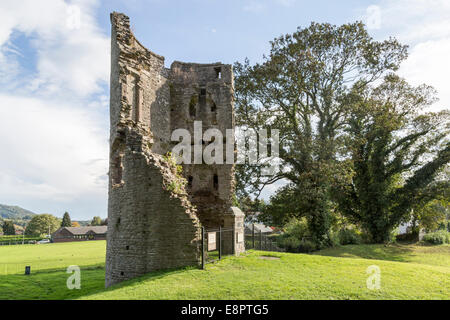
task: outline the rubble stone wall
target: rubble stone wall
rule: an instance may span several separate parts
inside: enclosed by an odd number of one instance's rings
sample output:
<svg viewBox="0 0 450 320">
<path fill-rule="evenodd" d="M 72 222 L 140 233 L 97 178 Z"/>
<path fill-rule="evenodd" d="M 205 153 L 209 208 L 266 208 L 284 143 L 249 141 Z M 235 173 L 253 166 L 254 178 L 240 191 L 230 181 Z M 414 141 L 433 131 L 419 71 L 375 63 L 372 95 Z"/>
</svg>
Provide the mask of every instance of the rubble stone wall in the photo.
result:
<svg viewBox="0 0 450 320">
<path fill-rule="evenodd" d="M 236 227 L 236 232 L 243 232 L 240 223 L 242 217 L 234 218 L 234 211 L 230 210 L 234 188 L 234 165 L 185 164 L 181 173 L 167 154 L 172 150 L 171 134 L 174 129 L 185 128 L 193 134 L 193 121 L 203 121 L 203 131 L 215 127 L 225 134 L 226 130 L 234 128 L 233 91 L 233 77 L 231 65 L 217 64 L 199 64 L 174 62 L 169 70 L 164 67 L 164 58 L 150 51 L 140 44 L 131 32 L 129 18 L 121 13 L 112 13 L 111 56 L 110 141 L 110 156 L 108 222 L 106 269 L 106 286 L 156 270 L 200 264 L 200 254 L 201 226 L 212 228 L 221 226 Z M 243 247 L 238 243 L 236 253 L 243 251 Z"/>
</svg>

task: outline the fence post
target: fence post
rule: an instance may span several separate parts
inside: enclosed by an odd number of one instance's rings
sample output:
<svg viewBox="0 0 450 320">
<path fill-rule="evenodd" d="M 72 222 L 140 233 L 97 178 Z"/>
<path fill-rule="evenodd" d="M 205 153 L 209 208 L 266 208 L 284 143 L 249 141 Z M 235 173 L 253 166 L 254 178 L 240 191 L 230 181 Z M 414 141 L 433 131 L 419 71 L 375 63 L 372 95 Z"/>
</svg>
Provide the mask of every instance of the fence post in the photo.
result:
<svg viewBox="0 0 450 320">
<path fill-rule="evenodd" d="M 260 230 L 260 250 L 262 250 L 262 230 Z"/>
<path fill-rule="evenodd" d="M 220 225 L 219 230 L 219 240 L 218 238 L 219 246 L 219 260 L 221 260 L 222 252 L 222 228 Z"/>
<path fill-rule="evenodd" d="M 232 253 L 234 256 L 236 252 L 235 247 L 235 241 L 236 243 L 235 234 L 235 228 L 233 225 L 232 232 Z"/>
<path fill-rule="evenodd" d="M 202 255 L 201 266 L 202 269 L 205 269 L 205 250 L 204 246 L 205 238 L 205 231 L 204 227 L 201 228 L 202 232 L 201 241 L 202 241 L 201 246 Z"/>
<path fill-rule="evenodd" d="M 255 226 L 253 222 L 252 227 L 252 249 L 255 249 Z"/>
</svg>

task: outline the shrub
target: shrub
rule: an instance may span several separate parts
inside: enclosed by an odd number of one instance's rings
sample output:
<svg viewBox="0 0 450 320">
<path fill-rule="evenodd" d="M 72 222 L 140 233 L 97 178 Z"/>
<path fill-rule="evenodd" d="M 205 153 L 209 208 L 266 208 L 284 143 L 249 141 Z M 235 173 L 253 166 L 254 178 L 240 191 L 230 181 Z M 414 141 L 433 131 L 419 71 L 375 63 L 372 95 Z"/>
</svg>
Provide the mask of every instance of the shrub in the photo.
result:
<svg viewBox="0 0 450 320">
<path fill-rule="evenodd" d="M 394 229 L 389 233 L 389 237 L 386 242 L 389 243 L 395 243 L 397 238 L 398 233 L 399 235 L 399 230 L 400 229 L 396 228 Z"/>
<path fill-rule="evenodd" d="M 280 247 L 285 249 L 288 252 L 292 252 L 294 253 L 299 252 L 300 241 L 301 240 L 296 237 L 291 235 L 283 235 L 277 238 L 277 243 Z"/>
<path fill-rule="evenodd" d="M 309 240 L 305 239 L 300 240 L 296 237 L 291 235 L 291 236 L 284 237 L 280 236 L 277 240 L 278 240 L 277 245 L 286 250 L 286 252 L 297 253 L 309 253 L 315 250 L 317 250 L 317 245 L 313 242 Z"/>
<path fill-rule="evenodd" d="M 307 222 L 305 218 L 301 218 L 303 219 L 292 219 L 285 227 L 285 234 L 296 237 L 299 240 L 309 236 L 311 234 L 309 234 Z"/>
<path fill-rule="evenodd" d="M 330 241 L 332 246 L 335 247 L 339 246 L 340 245 L 339 232 L 333 231 L 331 232 L 330 233 Z"/>
<path fill-rule="evenodd" d="M 425 242 L 432 244 L 450 244 L 450 232 L 444 231 L 445 230 L 442 230 L 438 231 L 424 235 L 423 240 Z"/>
<path fill-rule="evenodd" d="M 403 234 L 398 234 L 396 237 L 396 241 L 401 241 L 410 242 L 417 241 L 418 239 L 418 235 L 415 233 L 407 233 Z"/>
<path fill-rule="evenodd" d="M 302 240 L 301 240 L 299 245 L 298 247 L 298 251 L 304 253 L 309 253 L 317 249 L 317 247 L 315 243 L 309 240 L 304 239 Z"/>
<path fill-rule="evenodd" d="M 351 228 L 353 229 L 343 229 L 339 230 L 338 234 L 339 242 L 342 245 L 355 244 L 359 244 L 362 242 L 360 233 L 355 229 Z"/>
<path fill-rule="evenodd" d="M 282 235 L 278 236 L 276 240 L 279 247 L 284 248 L 288 252 L 296 253 L 301 252 L 310 252 L 317 249 L 315 244 L 309 240 L 305 240 L 306 237 L 307 239 L 310 235 L 308 228 L 307 221 L 304 217 L 301 219 L 293 219 L 285 225 L 284 230 L 285 231 Z"/>
</svg>

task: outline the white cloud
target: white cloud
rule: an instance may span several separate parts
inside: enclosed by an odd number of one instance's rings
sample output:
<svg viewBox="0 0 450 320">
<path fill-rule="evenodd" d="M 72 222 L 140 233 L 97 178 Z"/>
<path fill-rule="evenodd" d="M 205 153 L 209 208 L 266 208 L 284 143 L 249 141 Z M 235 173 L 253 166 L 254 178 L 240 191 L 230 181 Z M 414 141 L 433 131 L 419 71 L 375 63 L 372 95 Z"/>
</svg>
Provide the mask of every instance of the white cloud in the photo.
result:
<svg viewBox="0 0 450 320">
<path fill-rule="evenodd" d="M 399 69 L 399 74 L 407 79 L 411 84 L 418 85 L 424 83 L 431 85 L 438 90 L 440 101 L 433 106 L 434 110 L 450 107 L 450 92 L 448 84 L 448 75 L 450 71 L 450 64 L 448 60 L 450 56 L 450 0 L 381 0 L 376 6 L 372 5 L 368 8 L 378 8 L 371 11 L 379 13 L 379 31 L 386 35 L 393 35 L 403 43 L 410 45 L 409 56 Z M 364 20 L 369 24 L 368 15 Z"/>
<path fill-rule="evenodd" d="M 450 73 L 450 63 L 448 62 L 450 55 L 450 38 L 443 38 L 443 39 L 421 42 L 411 48 L 409 59 L 402 65 L 399 74 L 408 79 L 411 84 L 418 85 L 424 83 L 431 85 L 437 90 L 440 101 L 433 106 L 432 110 L 450 109 L 450 95 L 449 82 L 448 78 Z"/>
<path fill-rule="evenodd" d="M 0 142 L 0 148 L 3 152 L 0 161 L 0 193 L 3 199 L 23 197 L 28 198 L 37 198 L 48 201 L 65 202 L 85 194 L 104 196 L 106 188 L 106 182 L 108 147 L 106 130 L 104 123 L 92 113 L 89 113 L 64 102 L 0 95 Z"/>
<path fill-rule="evenodd" d="M 75 214 L 72 218 L 88 218 L 94 215 L 106 216 L 108 153 L 108 119 L 106 112 L 109 99 L 104 88 L 109 79 L 109 36 L 102 33 L 95 20 L 96 0 L 74 0 L 70 2 L 61 0 L 24 0 L 20 1 L 0 1 L 0 149 L 2 153 L 0 160 L 0 203 L 16 204 L 38 212 L 48 212 L 61 215 L 66 209 Z M 21 35 L 29 42 L 27 47 L 14 46 L 15 35 Z M 29 60 L 33 56 L 33 73 L 20 64 L 24 58 Z"/>
<path fill-rule="evenodd" d="M 45 0 L 41 1 L 29 0 L 21 1 L 4 1 L 0 3 L 0 47 L 3 51 L 10 47 L 8 41 L 13 31 L 20 32 L 28 36 L 37 55 L 37 72 L 29 88 L 49 95 L 59 94 L 61 90 L 69 90 L 80 96 L 87 96 L 93 93 L 101 91 L 99 84 L 108 82 L 109 72 L 109 39 L 98 28 L 94 19 L 94 11 L 98 1 L 76 0 L 69 4 L 61 0 Z M 4 53 L 0 58 L 0 72 L 13 60 L 5 58 Z"/>
</svg>

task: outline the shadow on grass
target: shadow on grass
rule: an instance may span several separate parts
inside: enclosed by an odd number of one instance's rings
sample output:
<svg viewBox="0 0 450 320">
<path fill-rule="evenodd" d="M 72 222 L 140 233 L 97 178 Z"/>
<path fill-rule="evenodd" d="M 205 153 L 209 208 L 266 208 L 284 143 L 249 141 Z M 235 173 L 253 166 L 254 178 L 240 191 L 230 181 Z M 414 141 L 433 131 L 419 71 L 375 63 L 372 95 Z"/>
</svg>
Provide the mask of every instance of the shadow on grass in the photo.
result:
<svg viewBox="0 0 450 320">
<path fill-rule="evenodd" d="M 369 244 L 367 245 L 347 245 L 334 248 L 330 248 L 312 253 L 315 255 L 339 257 L 354 258 L 385 260 L 401 262 L 411 262 L 411 256 L 414 252 L 413 248 L 410 246 L 398 244 L 391 245 L 373 244 Z"/>
<path fill-rule="evenodd" d="M 137 283 L 141 283 L 143 281 L 153 281 L 164 278 L 170 276 L 183 273 L 190 270 L 199 270 L 199 267 L 195 266 L 189 266 L 185 267 L 175 268 L 169 269 L 159 270 L 151 272 L 139 277 L 121 282 L 101 291 L 107 292 L 130 286 L 132 286 Z"/>
<path fill-rule="evenodd" d="M 110 291 L 128 286 L 144 281 L 149 281 L 160 279 L 172 275 L 182 273 L 188 270 L 198 269 L 196 266 L 173 269 L 155 271 L 137 278 L 125 281 L 115 285 L 107 289 L 104 288 L 105 278 L 105 272 L 104 265 L 96 264 L 94 265 L 80 266 L 81 272 L 81 288 L 69 290 L 67 286 L 67 280 L 72 274 L 67 272 L 67 268 L 50 268 L 33 272 L 29 275 L 21 274 L 17 274 L 0 275 L 0 300 L 56 300 L 75 299 L 106 291 Z"/>
</svg>

